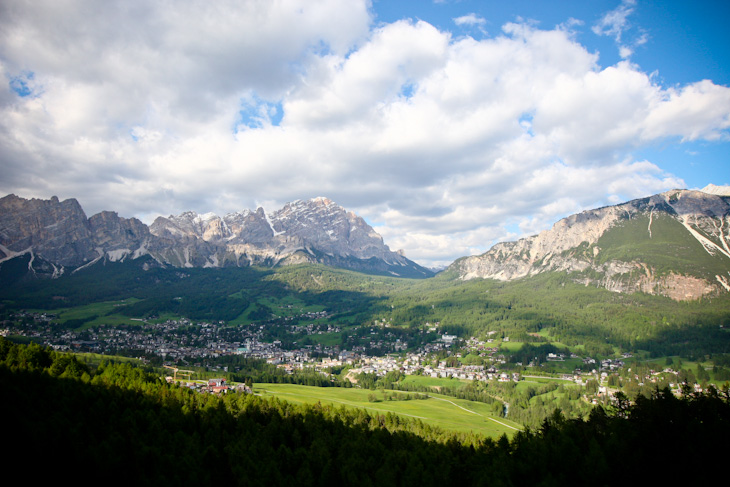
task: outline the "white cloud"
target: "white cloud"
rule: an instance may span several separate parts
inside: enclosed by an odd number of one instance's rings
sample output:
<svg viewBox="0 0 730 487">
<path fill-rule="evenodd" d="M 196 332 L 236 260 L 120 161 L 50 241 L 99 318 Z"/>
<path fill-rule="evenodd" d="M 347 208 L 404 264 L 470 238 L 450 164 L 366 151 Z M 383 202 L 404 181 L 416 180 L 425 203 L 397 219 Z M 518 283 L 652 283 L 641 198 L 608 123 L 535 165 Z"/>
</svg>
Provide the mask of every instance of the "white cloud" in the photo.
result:
<svg viewBox="0 0 730 487">
<path fill-rule="evenodd" d="M 457 26 L 472 26 L 481 27 L 486 24 L 486 20 L 482 17 L 473 13 L 472 13 L 452 19 Z"/>
<path fill-rule="evenodd" d="M 598 35 L 603 35 L 613 37 L 617 42 L 621 42 L 621 37 L 628 24 L 628 17 L 633 11 L 636 4 L 636 0 L 622 0 L 621 4 L 615 9 L 606 13 L 592 28 L 593 32 Z"/>
<path fill-rule="evenodd" d="M 683 181 L 651 162 L 632 159 L 632 152 L 662 139 L 715 140 L 727 138 L 730 127 L 730 89 L 705 81 L 667 90 L 627 60 L 601 69 L 596 55 L 577 42 L 569 29 L 541 30 L 526 24 L 506 24 L 500 36 L 482 39 L 456 38 L 423 21 L 372 25 L 367 2 L 302 2 L 177 2 L 174 11 L 157 2 L 100 3 L 96 2 L 3 3 L 0 7 L 0 72 L 7 82 L 0 88 L 0 192 L 39 197 L 76 197 L 90 214 L 107 208 L 146 218 L 189 210 L 222 214 L 260 205 L 272 210 L 290 200 L 324 195 L 375 222 L 388 245 L 425 264 L 445 264 L 463 255 L 485 251 L 494 241 L 543 229 L 570 212 L 683 186 Z M 618 17 L 603 28 L 607 32 L 622 25 Z"/>
<path fill-rule="evenodd" d="M 630 58 L 633 54 L 634 52 L 632 48 L 625 46 L 620 46 L 619 49 L 619 54 L 622 59 L 626 59 Z"/>
<path fill-rule="evenodd" d="M 678 136 L 687 141 L 692 141 L 700 139 L 710 140 L 727 139 L 730 126 L 730 90 L 726 87 L 716 85 L 707 79 L 684 87 L 678 90 L 670 89 L 662 93 L 658 93 L 646 119 L 644 137 L 651 139 L 670 136 Z"/>
<path fill-rule="evenodd" d="M 619 56 L 623 59 L 629 59 L 634 53 L 636 48 L 647 43 L 649 36 L 646 31 L 638 27 L 632 26 L 629 21 L 629 17 L 634 11 L 636 4 L 636 0 L 622 0 L 621 4 L 616 8 L 604 14 L 602 18 L 592 27 L 592 31 L 597 35 L 602 36 L 608 36 L 613 38 L 617 45 L 619 50 Z M 629 39 L 626 38 L 627 32 Z"/>
</svg>

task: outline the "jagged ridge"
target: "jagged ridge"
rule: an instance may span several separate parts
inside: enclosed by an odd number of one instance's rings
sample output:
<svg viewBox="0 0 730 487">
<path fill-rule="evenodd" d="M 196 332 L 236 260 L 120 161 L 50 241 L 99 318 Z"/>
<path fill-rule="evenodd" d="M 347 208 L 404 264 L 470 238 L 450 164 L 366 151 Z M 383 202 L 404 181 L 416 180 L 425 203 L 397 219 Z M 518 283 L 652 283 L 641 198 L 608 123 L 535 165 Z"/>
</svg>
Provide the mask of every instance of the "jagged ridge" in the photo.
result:
<svg viewBox="0 0 730 487">
<path fill-rule="evenodd" d="M 68 267 L 79 269 L 105 259 L 115 261 L 149 255 L 159 264 L 180 267 L 212 267 L 262 265 L 270 266 L 304 262 L 315 262 L 367 272 L 409 277 L 430 277 L 433 273 L 406 258 L 400 253 L 391 251 L 380 236 L 363 219 L 326 198 L 321 197 L 292 202 L 269 215 L 260 207 L 255 211 L 245 210 L 220 217 L 211 213 L 200 215 L 192 211 L 173 216 L 157 218 L 149 227 L 135 218 L 127 219 L 107 210 L 87 219 L 81 207 L 75 199 L 60 201 L 55 196 L 49 200 L 26 200 L 13 194 L 0 199 L 0 262 L 25 253 L 36 255 L 61 268 Z"/>
</svg>

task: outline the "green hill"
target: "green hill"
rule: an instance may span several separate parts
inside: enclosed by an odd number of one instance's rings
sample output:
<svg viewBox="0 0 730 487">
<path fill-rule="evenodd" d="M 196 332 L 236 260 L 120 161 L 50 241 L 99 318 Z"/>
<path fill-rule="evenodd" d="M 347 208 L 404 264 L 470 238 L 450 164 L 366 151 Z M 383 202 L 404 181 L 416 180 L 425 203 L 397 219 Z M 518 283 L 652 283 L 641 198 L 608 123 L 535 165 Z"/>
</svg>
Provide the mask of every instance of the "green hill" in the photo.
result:
<svg viewBox="0 0 730 487">
<path fill-rule="evenodd" d="M 683 302 L 642 293 L 624 294 L 576 282 L 573 277 L 564 273 L 548 273 L 508 282 L 487 279 L 455 280 L 445 274 L 426 280 L 412 280 L 369 275 L 317 265 L 306 264 L 275 269 L 240 268 L 202 269 L 142 268 L 138 260 L 96 266 L 55 279 L 31 280 L 0 288 L 1 312 L 7 315 L 17 309 L 61 310 L 64 322 L 76 318 L 79 327 L 88 322 L 111 324 L 129 318 L 176 316 L 197 320 L 221 320 L 233 323 L 265 322 L 295 310 L 328 310 L 327 323 L 340 325 L 342 334 L 352 335 L 352 328 L 372 327 L 376 320 L 412 340 L 422 339 L 428 324 L 439 323 L 438 333 L 486 338 L 491 331 L 498 337 L 508 336 L 512 341 L 534 343 L 560 343 L 570 346 L 582 345 L 589 353 L 611 355 L 617 350 L 631 351 L 646 350 L 657 356 L 682 354 L 693 356 L 730 352 L 730 298 L 724 295 Z M 113 301 L 118 304 L 113 307 L 88 305 Z M 75 307 L 88 311 L 70 313 Z"/>
</svg>

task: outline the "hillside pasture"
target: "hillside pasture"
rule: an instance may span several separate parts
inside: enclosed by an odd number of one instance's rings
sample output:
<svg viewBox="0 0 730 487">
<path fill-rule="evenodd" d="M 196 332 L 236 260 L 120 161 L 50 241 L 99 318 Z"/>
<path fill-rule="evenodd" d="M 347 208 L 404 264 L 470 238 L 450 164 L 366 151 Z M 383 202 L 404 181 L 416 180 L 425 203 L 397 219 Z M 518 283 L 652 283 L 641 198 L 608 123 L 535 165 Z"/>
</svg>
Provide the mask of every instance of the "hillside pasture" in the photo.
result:
<svg viewBox="0 0 730 487">
<path fill-rule="evenodd" d="M 391 413 L 412 420 L 419 420 L 427 424 L 446 430 L 458 432 L 470 432 L 480 435 L 496 438 L 504 434 L 509 437 L 522 428 L 518 424 L 494 415 L 491 405 L 478 402 L 458 399 L 430 392 L 427 399 L 415 399 L 416 393 L 386 390 L 373 391 L 353 388 L 325 388 L 288 384 L 255 383 L 254 392 L 265 397 L 275 397 L 294 403 L 301 403 L 331 405 L 335 407 L 361 408 L 372 414 L 384 414 Z M 409 394 L 414 398 L 410 400 L 385 400 L 387 396 L 394 397 L 398 394 L 404 395 Z"/>
</svg>

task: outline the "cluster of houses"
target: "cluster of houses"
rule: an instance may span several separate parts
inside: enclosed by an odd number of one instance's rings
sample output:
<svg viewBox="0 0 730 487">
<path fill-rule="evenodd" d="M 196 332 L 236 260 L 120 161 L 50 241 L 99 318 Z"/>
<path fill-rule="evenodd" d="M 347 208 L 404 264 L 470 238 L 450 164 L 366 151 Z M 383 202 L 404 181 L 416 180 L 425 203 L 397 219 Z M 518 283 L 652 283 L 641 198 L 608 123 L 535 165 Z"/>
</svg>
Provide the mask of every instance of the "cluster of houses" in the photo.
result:
<svg viewBox="0 0 730 487">
<path fill-rule="evenodd" d="M 350 360 L 349 363 L 359 366 L 351 370 L 353 374 L 365 373 L 374 374 L 379 377 L 385 376 L 387 373 L 396 371 L 406 375 L 420 375 L 438 378 L 449 378 L 484 381 L 493 380 L 504 381 L 519 381 L 521 376 L 517 373 L 501 372 L 493 366 L 486 367 L 482 365 L 462 365 L 455 367 L 449 367 L 446 361 L 439 361 L 437 365 L 428 364 L 429 354 L 421 352 L 408 354 L 404 357 L 391 356 L 379 357 L 362 357 L 357 362 Z"/>
<path fill-rule="evenodd" d="M 225 378 L 213 378 L 206 381 L 184 381 L 180 382 L 181 387 L 186 387 L 201 393 L 220 394 L 225 394 L 229 392 L 240 392 L 249 394 L 252 393 L 252 389 L 248 386 L 244 384 L 228 385 Z M 166 377 L 167 382 L 172 383 L 175 379 L 171 376 Z"/>
<path fill-rule="evenodd" d="M 216 322 L 194 323 L 186 319 L 170 320 L 160 323 L 150 323 L 140 320 L 140 326 L 108 326 L 96 327 L 83 331 L 69 330 L 53 324 L 54 316 L 42 314 L 24 314 L 18 318 L 30 318 L 32 325 L 12 323 L 2 332 L 6 334 L 16 333 L 31 337 L 60 351 L 89 352 L 109 354 L 134 352 L 139 358 L 158 356 L 169 361 L 184 359 L 191 363 L 203 363 L 205 359 L 235 354 L 281 362 L 308 360 L 313 347 L 304 347 L 300 350 L 288 351 L 283 350 L 279 341 L 269 343 L 261 341 L 263 327 L 237 331 L 234 339 L 227 338 L 227 328 L 224 324 Z M 322 349 L 322 353 L 335 352 Z"/>
<path fill-rule="evenodd" d="M 503 382 L 520 380 L 520 374 L 501 371 L 497 368 L 504 360 L 496 346 L 492 345 L 494 332 L 490 332 L 485 341 L 472 337 L 463 341 L 453 335 L 442 334 L 438 340 L 423 345 L 418 351 L 404 355 L 367 356 L 365 346 L 354 346 L 347 350 L 315 344 L 292 350 L 285 350 L 280 341 L 263 342 L 264 325 L 240 329 L 232 340 L 224 323 L 194 323 L 188 320 L 169 320 L 162 323 L 143 323 L 143 326 L 99 327 L 80 332 L 53 325 L 55 315 L 39 313 L 25 313 L 13 323 L 4 323 L 8 327 L 3 333 L 18 333 L 35 338 L 60 350 L 111 353 L 121 350 L 134 350 L 143 355 L 156 355 L 173 362 L 183 358 L 196 365 L 205 359 L 234 354 L 252 358 L 262 359 L 291 373 L 310 368 L 328 376 L 332 367 L 351 366 L 353 373 L 367 373 L 382 376 L 395 370 L 405 375 L 417 374 L 437 378 L 450 378 L 483 381 L 497 380 Z M 606 385 L 609 377 L 625 366 L 622 359 L 606 359 L 599 362 L 592 358 L 583 358 L 583 363 L 595 366 L 592 375 L 600 385 L 597 396 L 610 396 L 613 390 Z M 454 360 L 434 362 L 434 355 L 445 350 L 453 350 L 458 344 L 459 350 L 454 351 L 454 357 L 461 357 L 461 353 L 479 355 L 490 365 L 454 365 Z M 204 384 L 196 381 L 183 383 L 201 392 L 222 393 L 232 389 L 223 379 L 215 379 Z M 296 327 L 298 333 L 336 333 L 341 331 L 337 326 L 308 324 Z M 636 383 L 655 382 L 668 374 L 674 377 L 678 374 L 670 369 L 643 377 L 635 376 Z M 395 338 L 390 349 L 399 352 L 407 350 L 407 343 Z M 585 384 L 587 376 L 578 373 L 563 377 L 576 383 Z M 546 359 L 550 361 L 564 361 L 567 357 L 562 353 L 552 353 Z M 430 332 L 438 332 L 439 324 L 428 323 L 426 329 Z M 309 313 L 312 319 L 326 317 L 326 312 Z M 313 352 L 329 358 L 312 360 Z M 376 323 L 383 328 L 389 327 L 388 323 Z M 571 353 L 570 358 L 580 358 Z M 245 386 L 236 386 L 245 391 Z"/>
</svg>

